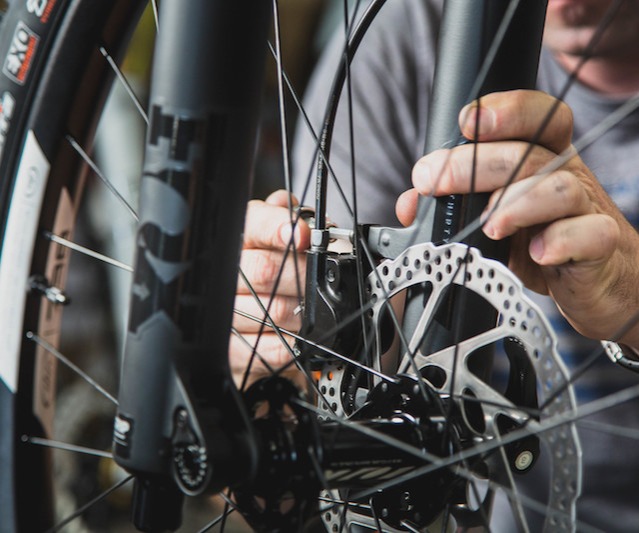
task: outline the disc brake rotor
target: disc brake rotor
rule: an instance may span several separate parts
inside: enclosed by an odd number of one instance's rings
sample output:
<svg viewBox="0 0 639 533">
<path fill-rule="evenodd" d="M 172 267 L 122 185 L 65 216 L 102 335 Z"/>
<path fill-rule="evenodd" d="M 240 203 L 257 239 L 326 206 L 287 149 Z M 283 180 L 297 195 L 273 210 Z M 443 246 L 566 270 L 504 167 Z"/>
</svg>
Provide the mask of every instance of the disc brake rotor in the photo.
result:
<svg viewBox="0 0 639 533">
<path fill-rule="evenodd" d="M 544 529 L 548 531 L 573 531 L 575 522 L 575 504 L 581 486 L 581 468 L 580 447 L 574 422 L 576 404 L 567 371 L 556 350 L 556 338 L 545 317 L 525 293 L 521 282 L 501 263 L 485 258 L 476 250 L 461 244 L 434 245 L 427 243 L 410 247 L 395 259 L 382 262 L 367 278 L 367 289 L 372 307 L 369 312 L 375 331 L 378 346 L 383 346 L 384 322 L 389 320 L 389 303 L 392 298 L 416 286 L 430 286 L 430 294 L 412 337 L 402 341 L 398 355 L 373 353 L 372 367 L 377 371 L 389 374 L 403 373 L 421 376 L 436 390 L 457 402 L 477 449 L 497 448 L 506 443 L 525 442 L 527 438 L 537 438 L 545 444 L 551 464 L 545 505 L 546 519 Z M 446 294 L 455 286 L 474 293 L 495 309 L 499 318 L 494 326 L 434 353 L 424 353 L 420 345 Z M 506 394 L 488 380 L 482 379 L 471 370 L 473 354 L 484 347 L 508 343 L 524 362 L 515 371 L 532 373 L 539 407 L 533 415 L 529 405 L 522 405 L 517 396 Z M 321 374 L 320 389 L 331 390 L 331 412 L 350 414 L 356 407 L 354 397 L 362 398 L 362 379 L 357 383 L 358 393 L 354 393 L 353 373 L 336 363 Z M 512 471 L 526 471 L 534 460 L 526 446 L 510 445 Z M 347 526 L 367 520 L 357 510 L 340 514 Z M 498 480 L 502 484 L 513 485 L 509 471 Z M 372 381 L 376 386 L 381 378 L 375 377 Z M 505 490 L 512 495 L 514 486 Z"/>
</svg>

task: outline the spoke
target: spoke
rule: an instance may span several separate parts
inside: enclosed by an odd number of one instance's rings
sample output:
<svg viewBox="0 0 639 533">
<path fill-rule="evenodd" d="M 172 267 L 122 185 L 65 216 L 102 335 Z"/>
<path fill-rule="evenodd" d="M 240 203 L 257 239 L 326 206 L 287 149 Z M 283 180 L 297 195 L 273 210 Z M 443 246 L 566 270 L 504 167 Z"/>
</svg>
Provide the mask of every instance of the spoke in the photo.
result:
<svg viewBox="0 0 639 533">
<path fill-rule="evenodd" d="M 289 146 L 287 120 L 285 103 L 284 80 L 284 71 L 282 61 L 282 49 L 281 45 L 279 5 L 278 0 L 272 0 L 273 11 L 275 46 L 275 54 L 277 77 L 278 99 L 278 104 L 282 153 L 285 189 L 292 192 L 291 169 L 289 154 Z M 299 302 L 301 305 L 302 301 L 301 279 L 297 260 L 298 254 L 293 232 L 291 232 L 290 245 L 294 260 L 295 280 Z M 294 228 L 296 221 L 290 194 L 287 199 L 289 214 L 293 228 Z"/>
<path fill-rule="evenodd" d="M 274 377 L 279 375 L 294 364 L 299 369 L 310 386 L 319 397 L 330 407 L 330 402 L 326 400 L 324 396 L 311 375 L 303 368 L 294 351 L 283 336 L 283 330 L 276 325 L 269 314 L 268 308 L 264 307 L 258 295 L 256 294 L 248 280 L 240 267 L 239 273 L 255 299 L 264 314 L 265 320 L 257 322 L 261 324 L 259 336 L 261 336 L 265 327 L 270 327 L 277 335 L 280 341 L 286 348 L 292 359 L 290 363 L 284 366 L 273 373 Z M 256 356 L 257 356 L 257 346 L 259 342 L 259 337 L 252 349 L 251 358 L 244 375 L 240 390 L 244 391 L 248 382 L 248 378 Z M 266 365 L 269 369 L 271 367 Z"/>
<path fill-rule="evenodd" d="M 515 509 L 514 515 L 519 527 L 519 530 L 525 533 L 530 533 L 530 529 L 523 510 L 521 496 L 514 479 L 513 476 L 504 447 L 500 445 L 499 454 L 502 464 L 502 468 L 506 473 L 508 480 L 509 488 L 512 493 L 508 497 L 511 507 Z M 501 440 L 501 436 L 497 430 L 496 435 L 496 440 L 500 442 Z M 473 487 L 475 486 L 473 482 Z"/>
<path fill-rule="evenodd" d="M 270 328 L 277 330 L 281 334 L 293 337 L 296 341 L 305 343 L 322 352 L 369 373 L 381 379 L 390 383 L 398 383 L 395 379 L 372 368 L 346 356 L 318 343 L 305 338 L 295 333 L 282 328 L 236 309 L 235 312 L 241 316 L 259 323 L 261 323 Z M 293 360 L 275 373 L 280 373 L 289 368 L 294 363 Z"/>
<path fill-rule="evenodd" d="M 231 333 L 237 337 L 245 346 L 247 348 L 254 351 L 255 355 L 259 360 L 265 367 L 270 374 L 275 375 L 276 371 L 268 362 L 250 342 L 246 339 L 242 333 L 238 331 L 235 327 L 231 327 Z M 258 322 L 262 322 L 257 319 L 256 320 Z"/>
<path fill-rule="evenodd" d="M 635 440 L 639 440 L 639 428 L 615 426 L 615 425 L 602 422 L 584 419 L 579 421 L 578 424 L 580 428 L 596 431 L 604 433 L 608 435 L 630 439 Z"/>
<path fill-rule="evenodd" d="M 378 490 L 383 490 L 415 479 L 441 468 L 453 466 L 459 462 L 483 454 L 492 452 L 501 446 L 509 444 L 530 435 L 530 431 L 525 428 L 514 430 L 503 436 L 499 442 L 491 441 L 485 441 L 477 444 L 473 447 L 462 451 L 445 458 L 436 458 L 435 462 L 393 479 L 382 483 L 373 489 L 364 491 L 357 495 L 357 499 L 368 497 Z M 568 425 L 589 416 L 635 399 L 639 397 L 639 384 L 581 406 L 574 412 L 556 414 L 538 423 L 538 434 L 564 425 Z M 418 456 L 419 451 L 415 449 L 411 451 L 404 449 L 409 445 L 404 445 L 403 449 L 412 455 Z M 377 432 L 368 432 L 372 438 L 381 439 Z M 335 422 L 346 424 L 346 420 L 334 419 Z M 505 488 L 492 483 L 493 488 Z M 422 454 L 423 459 L 427 458 L 426 454 Z M 459 471 L 459 475 L 466 475 Z M 524 495 L 520 495 L 523 500 Z"/>
<path fill-rule="evenodd" d="M 260 298 L 241 268 L 239 268 L 239 274 L 244 283 L 262 312 L 265 320 L 261 322 L 261 326 L 258 335 L 258 339 L 253 348 L 253 352 L 249 361 L 240 389 L 241 391 L 245 390 L 255 357 L 257 346 L 265 327 L 269 326 L 277 335 L 280 341 L 289 353 L 295 366 L 299 364 L 296 358 L 296 355 L 284 337 L 282 333 L 270 316 L 270 307 L 275 296 L 274 291 L 271 295 L 267 307 L 264 307 Z M 278 273 L 275 290 L 281 278 L 284 264 L 283 263 Z"/>
<path fill-rule="evenodd" d="M 496 441 L 488 441 L 477 447 L 462 451 L 447 458 L 441 458 L 431 454 L 424 449 L 415 447 L 376 431 L 341 418 L 329 416 L 332 421 L 361 433 L 373 439 L 389 445 L 389 447 L 399 449 L 418 458 L 427 464 L 423 467 L 418 467 L 403 475 L 377 485 L 354 495 L 352 499 L 357 500 L 365 499 L 380 491 L 405 483 L 440 469 L 452 467 L 458 463 L 462 465 L 456 470 L 456 474 L 470 481 L 474 481 L 473 472 L 464 468 L 465 461 L 474 456 L 500 449 L 506 444 L 518 440 L 530 433 L 520 430 L 509 433 L 507 439 Z M 520 495 L 519 499 L 527 504 L 531 508 L 546 512 L 546 505 L 529 498 Z M 512 496 L 512 491 L 508 488 L 487 480 L 493 490 L 501 490 L 506 494 Z M 310 410 L 320 414 L 319 410 L 301 400 L 295 402 Z M 330 509 L 343 503 L 335 502 L 327 508 Z M 557 425 L 564 424 L 561 420 Z M 639 394 L 639 387 L 635 394 Z"/>
<path fill-rule="evenodd" d="M 80 245 L 47 231 L 48 232 L 44 232 L 44 236 L 51 241 L 87 256 L 129 272 L 133 272 L 133 268 L 131 266 L 102 254 Z"/>
<path fill-rule="evenodd" d="M 225 520 L 231 514 L 237 510 L 234 507 L 230 508 L 229 503 L 230 500 L 224 495 L 222 495 L 226 502 L 226 508 L 224 512 L 219 516 L 207 524 L 201 529 L 197 533 L 206 533 L 221 522 Z"/>
<path fill-rule="evenodd" d="M 60 522 L 52 528 L 46 531 L 45 533 L 52 533 L 58 531 L 71 522 L 83 514 L 87 510 L 102 500 L 109 496 L 109 495 L 134 479 L 134 476 L 130 475 L 114 485 L 110 488 L 78 509 L 71 515 Z"/>
<path fill-rule="evenodd" d="M 74 149 L 82 158 L 104 184 L 107 188 L 126 209 L 134 219 L 137 222 L 139 222 L 139 218 L 136 212 L 127 201 L 114 186 L 104 175 L 100 170 L 96 164 L 74 138 L 67 134 L 66 139 Z"/>
<path fill-rule="evenodd" d="M 351 508 L 359 509 L 363 509 L 369 511 L 371 510 L 371 506 L 369 504 L 365 504 L 358 502 L 354 501 L 338 500 L 340 499 L 331 498 L 324 496 L 319 496 L 318 499 L 319 502 L 328 503 L 334 506 L 339 505 L 346 505 Z"/>
<path fill-rule="evenodd" d="M 21 441 L 32 444 L 45 447 L 58 449 L 88 455 L 112 459 L 113 457 L 112 453 L 100 450 L 93 449 L 85 447 L 37 437 L 32 437 L 24 435 Z"/>
<path fill-rule="evenodd" d="M 158 5 L 157 0 L 151 0 L 151 4 L 153 12 L 156 29 L 156 30 L 159 34 L 159 22 Z"/>
<path fill-rule="evenodd" d="M 275 370 L 257 350 L 255 346 L 248 341 L 237 329 L 231 327 L 231 332 L 250 350 L 252 350 L 251 357 L 257 357 L 267 370 L 273 376 L 278 376 L 290 368 L 293 364 L 300 370 L 315 393 L 326 405 L 327 409 L 330 409 L 331 413 L 335 414 L 328 401 L 313 379 L 298 361 L 296 360 L 294 354 L 292 361 L 281 368 Z M 249 372 L 247 371 L 244 376 L 244 381 L 247 380 Z M 235 311 L 249 318 L 254 318 L 237 311 Z M 244 382 L 240 390 L 244 390 L 246 385 Z M 261 323 L 261 320 L 256 319 L 254 320 Z M 277 328 L 281 334 L 283 330 Z M 271 324 L 267 324 L 268 327 L 272 327 Z"/>
<path fill-rule="evenodd" d="M 577 140 L 568 148 L 539 170 L 536 175 L 532 176 L 524 187 L 518 191 L 518 195 L 522 195 L 528 192 L 541 181 L 560 168 L 618 124 L 633 112 L 639 108 L 639 93 L 628 100 L 605 119 Z M 513 179 L 510 179 L 489 213 L 475 219 L 452 238 L 450 242 L 461 242 L 486 223 L 492 214 L 496 212 L 503 203 L 509 199 L 508 186 Z"/>
<path fill-rule="evenodd" d="M 296 109 L 304 123 L 304 127 L 312 137 L 315 144 L 315 151 L 313 157 L 311 158 L 312 162 L 305 180 L 305 186 L 302 195 L 298 200 L 304 205 L 315 168 L 313 164 L 318 156 L 327 169 L 332 182 L 335 186 L 338 193 L 349 213 L 352 217 L 352 212 L 349 203 L 343 190 L 340 185 L 333 168 L 321 147 L 321 143 L 316 131 L 300 99 L 292 85 L 290 80 L 285 72 L 283 72 L 283 79 L 286 84 L 288 91 L 294 102 Z M 269 41 L 268 46 L 272 57 L 277 61 L 277 52 Z"/>
<path fill-rule="evenodd" d="M 399 524 L 401 525 L 408 531 L 415 533 L 420 533 L 422 532 L 413 525 L 405 520 L 404 520 Z"/>
<path fill-rule="evenodd" d="M 92 378 L 55 348 L 54 346 L 34 333 L 30 331 L 25 334 L 28 339 L 33 341 L 50 353 L 74 372 L 105 397 L 115 405 L 119 405 L 117 399 L 107 391 Z"/>
<path fill-rule="evenodd" d="M 330 495 L 330 489 L 328 481 L 325 476 L 325 474 L 317 457 L 316 457 L 314 448 L 310 447 L 309 450 L 310 450 L 309 457 L 311 460 L 313 471 L 319 479 L 321 485 L 326 492 Z M 321 501 L 321 497 L 318 495 L 318 501 Z M 327 408 L 331 408 L 328 405 L 327 403 Z"/>
<path fill-rule="evenodd" d="M 353 94 L 349 53 L 349 49 L 347 45 L 344 50 L 344 60 L 346 71 L 346 77 L 345 81 L 346 87 L 348 123 L 348 143 L 350 150 L 350 168 L 351 174 L 350 178 L 352 191 L 353 233 L 358 236 L 358 226 L 359 222 L 357 192 L 355 138 L 353 112 Z M 360 9 L 361 0 L 357 0 L 353 10 L 353 17 L 349 21 L 348 2 L 343 2 L 345 40 L 347 44 L 350 39 L 355 21 L 356 14 Z M 359 238 L 355 241 L 355 261 L 357 276 L 359 280 L 365 279 L 363 259 L 362 257 L 363 251 L 362 247 L 366 245 L 364 238 Z M 362 309 L 366 303 L 366 296 L 363 283 L 357 283 L 359 304 Z M 369 354 L 371 349 L 369 336 L 364 334 L 363 339 L 364 354 Z M 364 313 L 361 313 L 360 318 L 362 332 L 366 331 L 366 319 Z"/>
<path fill-rule="evenodd" d="M 275 49 L 274 54 L 276 64 L 278 96 L 278 107 L 280 126 L 285 187 L 289 192 L 292 188 L 291 181 L 287 119 L 285 107 L 284 82 L 284 71 L 282 63 L 282 54 L 281 43 L 280 26 L 279 5 L 278 0 L 273 0 L 272 4 L 273 6 Z"/>
<path fill-rule="evenodd" d="M 99 50 L 106 60 L 134 104 L 143 120 L 144 120 L 148 127 L 149 121 L 148 115 L 132 87 L 113 58 L 104 47 L 100 47 Z"/>
<path fill-rule="evenodd" d="M 557 100 L 543 118 L 541 124 L 520 161 L 509 177 L 503 190 L 492 209 L 487 215 L 480 217 L 481 221 L 477 219 L 470 224 L 468 228 L 473 227 L 471 231 L 463 230 L 451 239 L 453 242 L 464 239 L 484 224 L 498 207 L 507 193 L 509 188 L 531 153 L 538 140 L 544 132 L 565 96 L 576 81 L 579 72 L 584 65 L 591 57 L 604 32 L 618 12 L 621 6 L 625 0 L 617 0 L 607 10 L 604 18 L 588 43 L 580 61 L 559 92 Z M 633 102 L 639 95 L 627 102 L 612 114 L 615 118 L 609 117 L 586 134 L 577 142 L 545 167 L 538 173 L 543 177 L 552 171 L 556 170 L 600 137 L 639 106 L 639 102 Z M 523 194 L 530 189 L 526 189 L 519 194 Z"/>
</svg>

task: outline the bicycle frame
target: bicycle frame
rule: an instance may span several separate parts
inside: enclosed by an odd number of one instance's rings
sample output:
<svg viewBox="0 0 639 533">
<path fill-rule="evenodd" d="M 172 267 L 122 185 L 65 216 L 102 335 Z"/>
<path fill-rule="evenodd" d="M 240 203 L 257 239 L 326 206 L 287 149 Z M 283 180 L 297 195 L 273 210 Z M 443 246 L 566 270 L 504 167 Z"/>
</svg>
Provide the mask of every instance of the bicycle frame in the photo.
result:
<svg viewBox="0 0 639 533">
<path fill-rule="evenodd" d="M 244 207 L 248 197 L 270 13 L 270 3 L 244 0 L 162 0 L 150 107 L 150 121 L 141 194 L 140 222 L 130 318 L 114 437 L 117 463 L 136 475 L 136 526 L 151 530 L 178 526 L 182 493 L 191 495 L 251 484 L 272 460 L 264 455 L 263 443 L 273 429 L 256 428 L 231 378 L 227 354 Z M 447 143 L 456 127 L 459 109 L 475 96 L 473 86 L 486 54 L 508 11 L 508 1 L 449 0 L 441 39 L 442 63 L 456 72 L 436 89 L 436 110 L 427 150 Z M 546 2 L 525 2 L 516 15 L 521 23 L 505 36 L 521 44 L 524 28 L 534 46 L 518 46 L 515 81 L 489 76 L 476 95 L 499 89 L 534 86 Z M 353 460 L 363 447 L 356 433 L 349 434 L 338 451 L 327 454 L 321 443 L 336 431 L 336 423 L 323 423 L 318 430 L 312 422 L 309 446 L 321 462 L 331 488 L 349 485 L 330 475 L 340 465 L 356 475 L 363 462 Z M 449 218 L 433 215 L 446 226 L 420 235 L 390 228 L 372 228 L 368 241 L 379 257 L 391 257 L 383 243 L 390 241 L 395 251 L 425 240 L 446 240 L 452 231 L 484 206 L 482 199 L 461 214 Z M 391 455 L 383 446 L 371 451 L 370 461 L 379 467 L 414 468 L 419 462 L 401 452 Z M 398 422 L 361 420 L 362 424 L 406 443 L 412 438 L 405 426 Z M 325 282 L 320 266 L 307 284 L 307 329 L 325 330 L 326 324 L 308 324 L 316 296 Z M 326 228 L 318 227 L 311 261 L 325 261 Z M 373 486 L 379 476 L 352 476 L 350 486 Z M 440 202 L 439 211 L 461 211 L 458 198 Z M 491 73 L 513 67 L 512 58 L 499 57 Z M 489 13 L 489 35 L 478 30 Z M 328 153 L 331 137 L 324 135 L 324 153 Z M 220 249 L 232 257 L 219 258 Z"/>
</svg>

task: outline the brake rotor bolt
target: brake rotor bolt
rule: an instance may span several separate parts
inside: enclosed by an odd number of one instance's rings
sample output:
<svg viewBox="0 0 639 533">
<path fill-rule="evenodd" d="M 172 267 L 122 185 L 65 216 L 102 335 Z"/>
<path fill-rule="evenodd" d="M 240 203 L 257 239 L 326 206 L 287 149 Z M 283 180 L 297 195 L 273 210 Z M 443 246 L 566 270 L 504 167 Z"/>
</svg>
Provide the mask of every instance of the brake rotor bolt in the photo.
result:
<svg viewBox="0 0 639 533">
<path fill-rule="evenodd" d="M 527 469 L 531 466 L 534 457 L 532 451 L 522 451 L 517 457 L 515 461 L 515 466 L 518 470 L 523 471 Z"/>
</svg>

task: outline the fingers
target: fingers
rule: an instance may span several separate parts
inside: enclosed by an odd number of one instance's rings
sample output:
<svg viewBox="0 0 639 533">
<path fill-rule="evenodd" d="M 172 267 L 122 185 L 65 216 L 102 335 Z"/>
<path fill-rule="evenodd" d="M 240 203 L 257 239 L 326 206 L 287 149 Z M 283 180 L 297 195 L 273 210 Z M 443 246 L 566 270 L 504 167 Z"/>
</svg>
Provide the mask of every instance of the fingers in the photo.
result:
<svg viewBox="0 0 639 533">
<path fill-rule="evenodd" d="M 300 251 L 308 248 L 310 241 L 310 229 L 304 220 L 298 219 L 287 210 L 289 195 L 284 191 L 276 191 L 264 201 L 256 200 L 249 202 L 246 218 L 243 244 L 244 248 L 263 249 L 277 249 L 282 250 L 291 244 L 291 236 L 294 235 L 294 244 Z M 297 200 L 291 196 L 291 206 L 297 206 Z"/>
<path fill-rule="evenodd" d="M 594 263 L 602 263 L 608 260 L 619 246 L 620 232 L 618 224 L 612 217 L 602 214 L 593 214 L 563 219 L 550 225 L 532 239 L 529 246 L 529 253 L 532 259 L 540 265 L 545 266 L 593 262 Z"/>
<path fill-rule="evenodd" d="M 271 299 L 267 297 L 261 297 L 259 303 L 253 295 L 247 295 L 237 294 L 235 301 L 235 309 L 240 312 L 234 313 L 233 326 L 239 331 L 250 333 L 255 333 L 262 330 L 271 328 L 268 326 L 262 326 L 262 320 L 268 324 L 275 323 L 280 327 L 290 331 L 298 331 L 302 323 L 299 316 L 296 311 L 301 301 L 295 297 L 276 296 Z"/>
<path fill-rule="evenodd" d="M 252 291 L 247 286 L 242 275 L 238 281 L 238 294 L 249 294 L 254 291 L 260 294 L 270 294 L 276 291 L 279 295 L 290 296 L 298 296 L 302 292 L 306 273 L 304 257 L 302 253 L 296 253 L 276 250 L 244 249 L 240 260 L 240 267 L 243 274 L 249 281 Z"/>
<path fill-rule="evenodd" d="M 267 332 L 260 335 L 244 333 L 237 335 L 232 335 L 230 339 L 230 352 L 232 356 L 229 360 L 235 383 L 239 387 L 244 380 L 245 375 L 248 371 L 248 384 L 260 378 L 268 376 L 281 369 L 286 367 L 285 375 L 297 373 L 297 368 L 292 362 L 293 358 L 291 348 L 293 340 L 285 337 L 283 342 L 275 333 Z M 255 351 L 253 347 L 257 344 Z"/>
<path fill-rule="evenodd" d="M 636 248 L 624 249 L 631 241 L 636 240 L 636 235 L 622 234 L 619 224 L 610 215 L 594 214 L 559 221 L 549 226 L 541 233 L 532 239 L 529 246 L 529 254 L 540 266 L 548 291 L 575 329 L 588 337 L 602 339 L 617 335 L 624 318 L 632 315 L 636 310 L 636 273 L 633 265 L 637 256 Z"/>
<path fill-rule="evenodd" d="M 401 224 L 405 226 L 409 226 L 415 218 L 417 211 L 417 205 L 419 193 L 416 189 L 409 189 L 400 195 L 395 206 L 396 215 Z"/>
<path fill-rule="evenodd" d="M 459 146 L 452 150 L 437 150 L 420 159 L 413 168 L 412 175 L 413 184 L 420 194 L 439 196 L 451 194 L 463 194 L 473 192 L 489 192 L 513 182 L 513 172 L 517 172 L 514 180 L 533 175 L 556 156 L 541 146 L 530 149 L 527 143 L 516 141 L 511 142 L 489 143 L 476 145 L 468 144 Z"/>
<path fill-rule="evenodd" d="M 459 124 L 463 135 L 468 139 L 486 142 L 514 139 L 532 142 L 558 154 L 570 146 L 573 126 L 572 112 L 566 104 L 547 94 L 537 91 L 517 90 L 513 91 L 494 93 L 484 96 L 465 107 L 460 114 Z"/>
<path fill-rule="evenodd" d="M 489 94 L 470 104 L 461 111 L 459 119 L 462 132 L 467 139 L 481 141 L 477 146 L 473 144 L 458 146 L 451 150 L 438 150 L 419 160 L 413 170 L 413 184 L 421 194 L 441 195 L 491 191 L 503 186 L 509 182 L 529 176 L 538 171 L 558 154 L 570 147 L 572 135 L 572 112 L 567 105 L 542 92 L 521 90 Z"/>
<path fill-rule="evenodd" d="M 596 208 L 580 179 L 572 172 L 561 170 L 546 176 L 536 176 L 517 182 L 505 189 L 500 189 L 493 194 L 485 213 L 490 214 L 484 223 L 483 230 L 486 235 L 496 240 L 512 235 L 521 229 L 551 222 L 563 218 L 594 213 Z"/>
<path fill-rule="evenodd" d="M 284 342 L 272 330 L 273 323 L 287 330 L 295 331 L 300 328 L 300 317 L 294 313 L 302 298 L 305 280 L 305 259 L 303 251 L 310 245 L 310 229 L 303 219 L 297 220 L 290 208 L 297 206 L 297 199 L 284 191 L 276 191 L 264 201 L 253 201 L 248 204 L 240 266 L 241 271 L 237 286 L 233 324 L 236 333 L 230 337 L 230 365 L 237 384 L 242 384 L 246 370 L 250 373 L 248 380 L 252 382 L 290 362 L 292 339 L 288 339 Z M 248 369 L 254 351 L 259 355 Z"/>
</svg>

